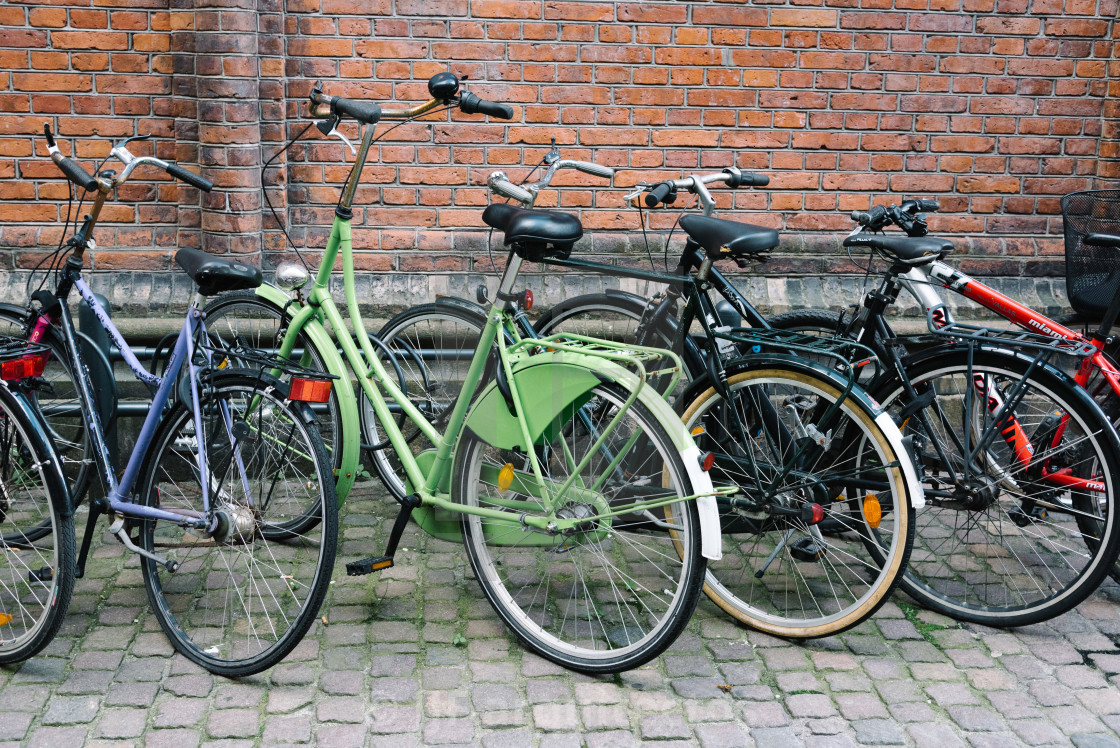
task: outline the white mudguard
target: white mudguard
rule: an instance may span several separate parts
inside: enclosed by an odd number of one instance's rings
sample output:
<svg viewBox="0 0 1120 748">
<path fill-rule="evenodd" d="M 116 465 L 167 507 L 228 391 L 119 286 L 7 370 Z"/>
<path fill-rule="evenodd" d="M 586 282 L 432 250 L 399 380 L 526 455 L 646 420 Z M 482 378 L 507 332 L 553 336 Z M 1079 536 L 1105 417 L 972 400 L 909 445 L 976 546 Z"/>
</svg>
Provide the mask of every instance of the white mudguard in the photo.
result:
<svg viewBox="0 0 1120 748">
<path fill-rule="evenodd" d="M 918 476 L 909 453 L 902 444 L 902 437 L 896 425 L 886 412 L 881 412 L 875 419 L 876 423 L 891 441 L 896 451 L 901 457 L 900 463 L 904 478 L 908 487 L 912 505 L 914 509 L 923 509 L 926 504 L 922 483 Z"/>
<path fill-rule="evenodd" d="M 697 446 L 693 445 L 680 452 L 680 454 L 692 484 L 692 490 L 698 494 L 709 494 L 700 497 L 696 501 L 701 526 L 702 554 L 706 559 L 717 560 L 722 559 L 721 525 L 716 500 L 712 494 L 713 486 L 710 476 L 700 468 L 701 452 Z"/>
</svg>

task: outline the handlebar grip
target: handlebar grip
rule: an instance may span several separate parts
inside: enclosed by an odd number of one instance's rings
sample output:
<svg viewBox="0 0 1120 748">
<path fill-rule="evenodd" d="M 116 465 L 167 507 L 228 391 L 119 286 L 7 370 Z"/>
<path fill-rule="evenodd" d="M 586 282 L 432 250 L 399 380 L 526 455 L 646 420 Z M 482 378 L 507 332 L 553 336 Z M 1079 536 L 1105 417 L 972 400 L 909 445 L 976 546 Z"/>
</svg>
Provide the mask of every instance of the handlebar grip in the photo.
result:
<svg viewBox="0 0 1120 748">
<path fill-rule="evenodd" d="M 940 206 L 939 201 L 935 199 L 916 199 L 917 209 L 920 211 L 924 211 L 935 212 L 939 210 Z"/>
<path fill-rule="evenodd" d="M 461 111 L 466 114 L 480 113 L 492 117 L 508 120 L 513 118 L 513 109 L 507 105 L 482 99 L 470 92 L 462 92 L 459 102 Z"/>
<path fill-rule="evenodd" d="M 65 176 L 72 182 L 88 191 L 96 189 L 98 185 L 98 181 L 96 177 L 88 173 L 83 167 L 73 160 L 68 157 L 63 156 L 56 161 L 56 163 Z"/>
<path fill-rule="evenodd" d="M 191 185 L 205 192 L 210 192 L 213 188 L 213 183 L 209 180 L 204 178 L 199 175 L 176 164 L 169 164 L 167 170 L 172 177 Z"/>
<path fill-rule="evenodd" d="M 851 219 L 863 226 L 871 226 L 881 221 L 887 215 L 887 209 L 880 205 L 872 207 L 869 211 L 865 212 L 861 211 L 853 211 L 850 215 Z"/>
<path fill-rule="evenodd" d="M 614 169 L 610 167 L 604 166 L 590 162 L 580 161 L 571 161 L 570 166 L 581 172 L 608 179 L 612 179 L 615 173 Z"/>
<path fill-rule="evenodd" d="M 371 125 L 377 124 L 381 118 L 381 107 L 375 102 L 336 97 L 331 100 L 331 109 L 337 114 L 349 117 L 364 124 Z"/>
<path fill-rule="evenodd" d="M 492 191 L 504 197 L 510 198 L 526 204 L 532 203 L 534 199 L 531 193 L 516 185 L 504 180 L 497 179 L 489 182 L 488 185 Z"/>
<path fill-rule="evenodd" d="M 765 186 L 769 184 L 769 177 L 765 175 L 751 172 L 743 172 L 741 184 L 748 186 Z"/>
<path fill-rule="evenodd" d="M 1120 248 L 1120 236 L 1100 233 L 1092 233 L 1085 236 L 1083 239 L 1084 244 L 1092 246 L 1118 248 Z"/>
<path fill-rule="evenodd" d="M 673 191 L 673 185 L 669 182 L 660 182 L 651 189 L 647 194 L 645 198 L 646 205 L 651 208 L 655 207 L 664 201 L 667 196 Z"/>
</svg>

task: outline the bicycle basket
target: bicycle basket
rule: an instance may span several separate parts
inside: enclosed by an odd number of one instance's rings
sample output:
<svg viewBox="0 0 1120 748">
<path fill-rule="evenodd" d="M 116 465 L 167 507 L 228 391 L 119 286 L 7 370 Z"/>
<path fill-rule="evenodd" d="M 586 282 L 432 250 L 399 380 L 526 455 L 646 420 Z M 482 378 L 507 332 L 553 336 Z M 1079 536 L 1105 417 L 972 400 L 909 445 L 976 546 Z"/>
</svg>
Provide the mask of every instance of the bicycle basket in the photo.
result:
<svg viewBox="0 0 1120 748">
<path fill-rule="evenodd" d="M 1120 290 L 1120 251 L 1112 248 L 1085 245 L 1084 238 L 1092 233 L 1120 234 L 1120 190 L 1097 190 L 1072 193 L 1064 196 L 1061 201 L 1065 236 L 1067 294 L 1071 305 L 1076 312 L 1097 319 L 1101 318 L 1112 300 Z"/>
</svg>

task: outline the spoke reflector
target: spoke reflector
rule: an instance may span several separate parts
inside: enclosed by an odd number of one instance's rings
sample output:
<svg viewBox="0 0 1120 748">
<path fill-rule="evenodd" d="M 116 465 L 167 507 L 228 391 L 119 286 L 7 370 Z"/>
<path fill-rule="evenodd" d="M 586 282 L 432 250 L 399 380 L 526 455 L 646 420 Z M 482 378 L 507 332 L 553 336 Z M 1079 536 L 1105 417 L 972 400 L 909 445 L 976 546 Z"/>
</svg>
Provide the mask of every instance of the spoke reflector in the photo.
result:
<svg viewBox="0 0 1120 748">
<path fill-rule="evenodd" d="M 869 526 L 873 529 L 877 529 L 881 523 L 882 517 L 882 511 L 880 503 L 874 494 L 868 493 L 863 502 L 863 510 L 865 518 Z"/>
<path fill-rule="evenodd" d="M 512 484 L 514 477 L 514 468 L 512 463 L 507 463 L 500 469 L 497 481 L 498 489 L 503 492 L 508 490 Z"/>
</svg>

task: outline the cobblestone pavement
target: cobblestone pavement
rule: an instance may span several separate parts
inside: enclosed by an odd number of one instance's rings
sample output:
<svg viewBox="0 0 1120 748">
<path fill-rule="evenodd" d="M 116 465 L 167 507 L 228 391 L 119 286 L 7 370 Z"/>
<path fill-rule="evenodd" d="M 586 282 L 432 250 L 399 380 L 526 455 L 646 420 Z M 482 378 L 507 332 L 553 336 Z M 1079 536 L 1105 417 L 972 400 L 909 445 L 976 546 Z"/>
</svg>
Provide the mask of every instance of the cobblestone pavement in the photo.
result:
<svg viewBox="0 0 1120 748">
<path fill-rule="evenodd" d="M 873 745 L 1120 745 L 1120 587 L 1110 582 L 1076 612 L 1048 624 L 1009 632 L 966 626 L 892 602 L 873 619 L 844 635 L 800 646 L 740 629 L 704 600 L 688 630 L 662 659 L 619 677 L 593 678 L 572 674 L 525 652 L 500 624 L 472 580 L 461 547 L 408 534 L 396 567 L 377 576 L 347 578 L 341 563 L 382 548 L 395 509 L 379 487 L 368 484 L 353 493 L 342 514 L 344 540 L 325 616 L 291 657 L 270 672 L 238 681 L 213 677 L 174 653 L 148 609 L 138 566 L 115 542 L 97 547 L 61 634 L 45 653 L 17 668 L 0 669 L 0 743 L 61 748 L 77 744 L 175 746 L 296 743 L 403 748 L 420 744 L 506 746 L 626 746 L 639 744 L 720 746 Z"/>
</svg>

